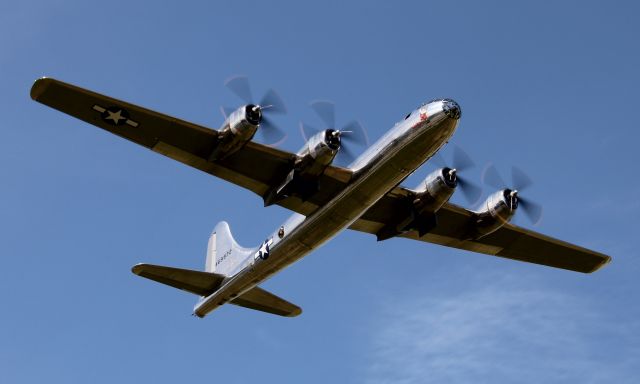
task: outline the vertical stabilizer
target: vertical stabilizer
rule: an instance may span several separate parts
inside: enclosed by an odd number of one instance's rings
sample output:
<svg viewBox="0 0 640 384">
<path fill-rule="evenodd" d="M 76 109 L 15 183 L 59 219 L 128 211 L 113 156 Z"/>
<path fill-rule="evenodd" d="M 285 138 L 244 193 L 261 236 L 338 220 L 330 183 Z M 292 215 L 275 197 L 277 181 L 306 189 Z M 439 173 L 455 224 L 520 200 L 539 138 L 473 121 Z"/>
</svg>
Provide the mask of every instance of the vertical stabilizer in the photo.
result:
<svg viewBox="0 0 640 384">
<path fill-rule="evenodd" d="M 254 250 L 242 247 L 234 240 L 227 222 L 223 221 L 216 225 L 209 239 L 206 258 L 205 271 L 230 276 L 236 273 L 251 260 Z"/>
</svg>

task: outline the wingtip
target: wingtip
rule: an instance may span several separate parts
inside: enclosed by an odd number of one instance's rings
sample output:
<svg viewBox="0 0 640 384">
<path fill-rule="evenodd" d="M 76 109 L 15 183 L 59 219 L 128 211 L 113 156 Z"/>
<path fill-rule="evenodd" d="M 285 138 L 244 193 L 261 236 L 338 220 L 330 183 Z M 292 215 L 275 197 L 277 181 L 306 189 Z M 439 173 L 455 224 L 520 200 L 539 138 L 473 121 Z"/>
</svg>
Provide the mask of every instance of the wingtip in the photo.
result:
<svg viewBox="0 0 640 384">
<path fill-rule="evenodd" d="M 288 314 L 287 317 L 295 317 L 299 316 L 302 312 L 302 309 L 299 307 L 297 307 L 296 310 L 293 311 Z"/>
<path fill-rule="evenodd" d="M 601 269 L 610 263 L 611 263 L 612 259 L 610 256 L 606 256 L 605 254 L 601 263 L 597 265 L 590 271 L 587 273 L 592 273 L 597 271 Z"/>
<path fill-rule="evenodd" d="M 46 77 L 43 77 L 36 79 L 30 90 L 30 96 L 33 100 L 38 101 L 43 93 L 45 92 L 48 87 L 54 80 L 50 78 Z"/>
<path fill-rule="evenodd" d="M 131 268 L 131 272 L 137 275 L 140 275 L 142 271 L 145 264 L 143 263 L 138 263 Z"/>
</svg>

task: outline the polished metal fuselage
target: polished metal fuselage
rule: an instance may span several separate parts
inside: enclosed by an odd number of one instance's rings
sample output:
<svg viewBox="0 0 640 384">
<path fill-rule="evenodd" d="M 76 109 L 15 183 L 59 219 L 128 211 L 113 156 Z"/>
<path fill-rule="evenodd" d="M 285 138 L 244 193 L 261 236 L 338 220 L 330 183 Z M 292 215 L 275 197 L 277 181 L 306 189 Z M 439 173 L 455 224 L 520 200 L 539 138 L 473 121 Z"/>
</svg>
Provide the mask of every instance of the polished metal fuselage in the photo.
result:
<svg viewBox="0 0 640 384">
<path fill-rule="evenodd" d="M 284 234 L 280 239 L 276 230 L 271 237 L 270 250 L 266 259 L 253 255 L 239 265 L 238 270 L 228 277 L 219 289 L 209 296 L 202 299 L 194 308 L 194 314 L 202 317 L 219 306 L 235 298 L 311 252 L 353 223 L 390 190 L 397 185 L 433 155 L 443 145 L 447 142 L 457 127 L 458 118 L 449 117 L 443 110 L 444 102 L 439 100 L 424 105 L 414 111 L 405 119 L 397 124 L 355 161 L 351 164 L 352 178 L 344 190 L 323 206 L 307 217 L 295 214 L 283 224 Z"/>
</svg>

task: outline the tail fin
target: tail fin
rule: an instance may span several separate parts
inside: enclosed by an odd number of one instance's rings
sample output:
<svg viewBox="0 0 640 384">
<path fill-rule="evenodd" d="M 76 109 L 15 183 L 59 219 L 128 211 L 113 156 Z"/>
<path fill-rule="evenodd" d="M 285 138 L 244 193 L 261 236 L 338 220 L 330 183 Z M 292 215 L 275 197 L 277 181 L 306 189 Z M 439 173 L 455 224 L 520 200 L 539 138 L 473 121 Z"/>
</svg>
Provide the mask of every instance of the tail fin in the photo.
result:
<svg viewBox="0 0 640 384">
<path fill-rule="evenodd" d="M 217 224 L 209 239 L 204 272 L 149 264 L 138 264 L 132 268 L 132 272 L 140 276 L 202 296 L 193 312 L 196 316 L 203 317 L 218 306 L 208 307 L 199 313 L 198 309 L 207 303 L 207 298 L 219 289 L 227 277 L 235 274 L 251 262 L 256 249 L 243 248 L 236 243 L 231 234 L 228 224 L 224 221 Z M 235 305 L 282 316 L 292 317 L 297 316 L 302 312 L 301 308 L 255 285 L 254 287 L 234 298 L 229 302 Z"/>
<path fill-rule="evenodd" d="M 215 273 L 230 276 L 236 273 L 246 265 L 251 259 L 251 255 L 254 253 L 252 249 L 242 247 L 234 240 L 227 222 L 223 221 L 216 225 L 209 239 L 205 267 L 205 272 Z"/>
</svg>

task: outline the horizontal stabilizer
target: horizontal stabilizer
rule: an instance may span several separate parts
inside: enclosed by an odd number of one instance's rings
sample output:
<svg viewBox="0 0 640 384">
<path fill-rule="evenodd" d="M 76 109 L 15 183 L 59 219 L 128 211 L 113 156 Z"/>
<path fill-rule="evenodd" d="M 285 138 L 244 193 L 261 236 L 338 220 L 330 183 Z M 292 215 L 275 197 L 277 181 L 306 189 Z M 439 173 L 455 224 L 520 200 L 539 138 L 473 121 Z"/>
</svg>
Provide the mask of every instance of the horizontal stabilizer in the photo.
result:
<svg viewBox="0 0 640 384">
<path fill-rule="evenodd" d="M 302 311 L 301 308 L 257 286 L 256 286 L 230 302 L 231 304 L 282 316 L 293 317 L 300 315 Z"/>
<path fill-rule="evenodd" d="M 221 284 L 225 276 L 213 273 L 162 266 L 147 264 L 137 264 L 132 269 L 133 273 L 142 277 L 192 293 L 202 296 L 207 296 L 214 292 Z"/>
</svg>

